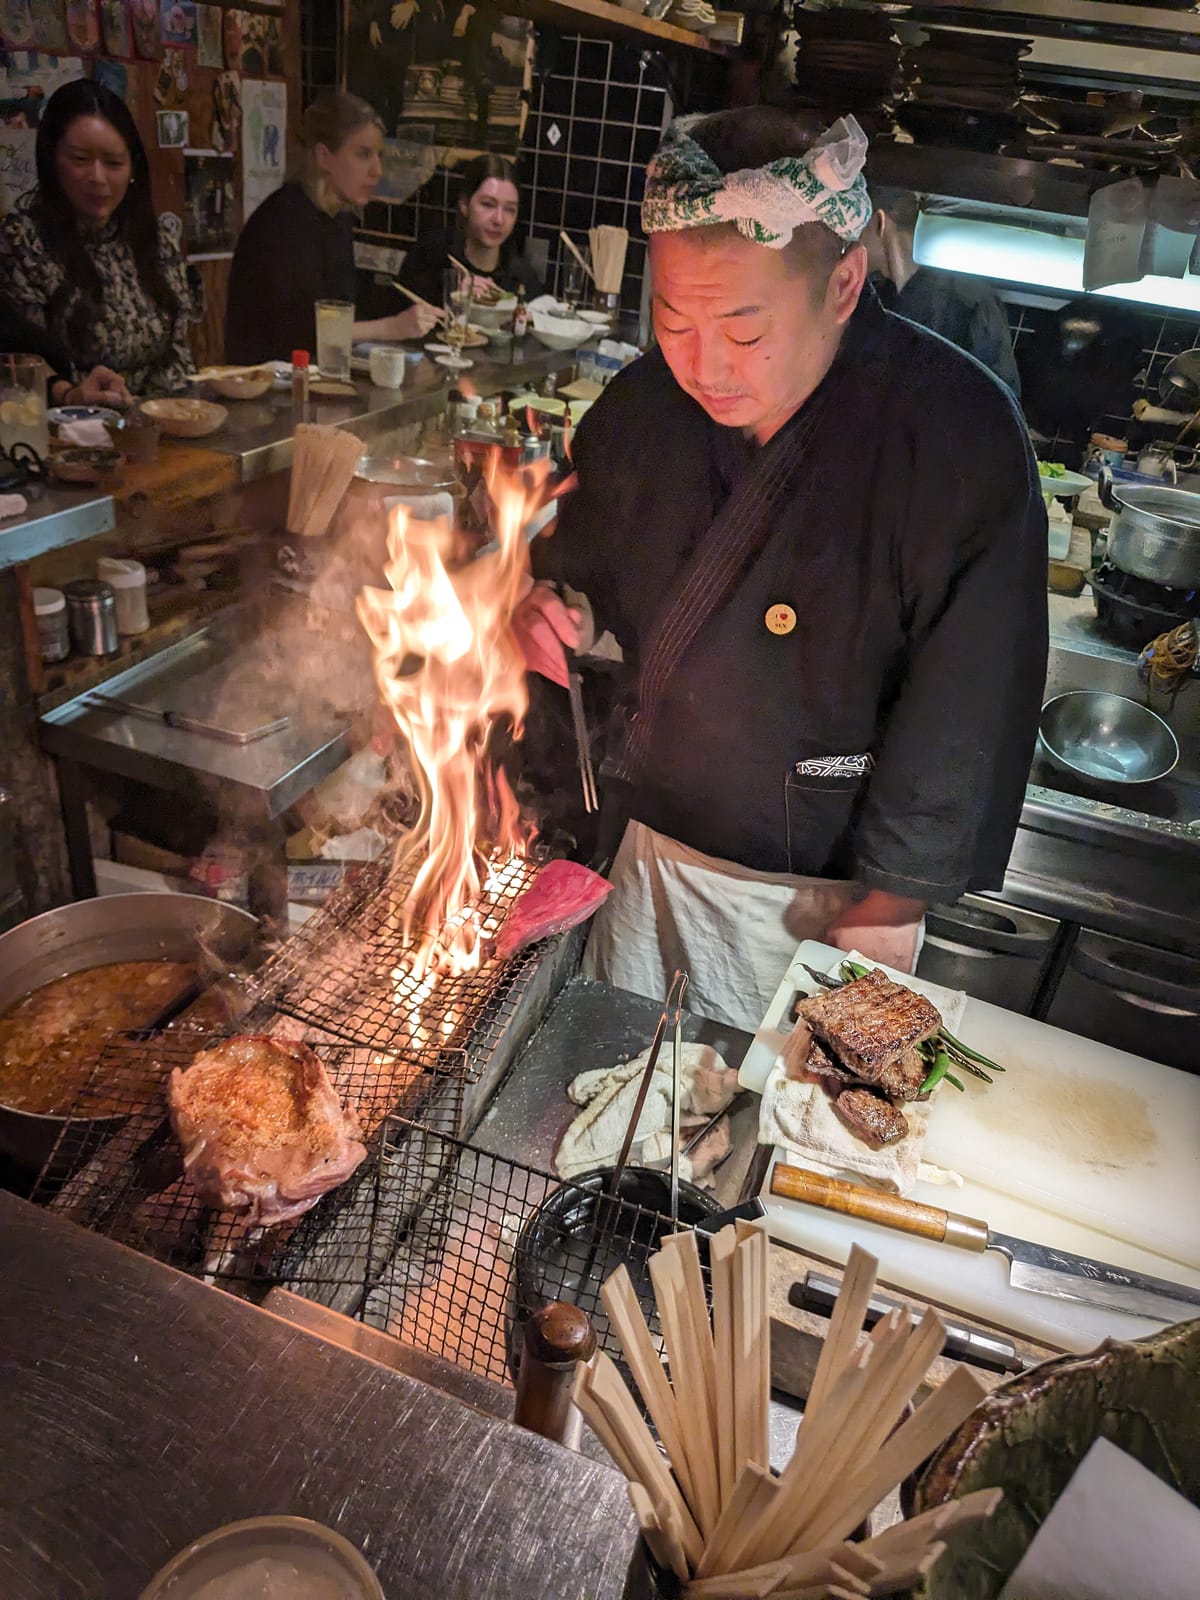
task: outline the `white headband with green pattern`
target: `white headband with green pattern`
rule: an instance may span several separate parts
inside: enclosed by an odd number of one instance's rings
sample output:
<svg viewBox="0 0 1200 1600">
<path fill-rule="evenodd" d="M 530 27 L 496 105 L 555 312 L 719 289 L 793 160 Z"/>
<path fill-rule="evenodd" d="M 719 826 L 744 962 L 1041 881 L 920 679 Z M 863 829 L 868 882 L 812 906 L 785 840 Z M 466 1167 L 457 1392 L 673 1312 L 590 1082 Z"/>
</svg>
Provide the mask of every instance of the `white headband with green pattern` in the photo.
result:
<svg viewBox="0 0 1200 1600">
<path fill-rule="evenodd" d="M 820 221 L 846 242 L 858 240 L 873 210 L 862 173 L 867 150 L 867 137 L 853 116 L 842 117 L 822 135 L 804 155 L 777 159 L 762 167 L 723 174 L 688 131 L 704 118 L 692 115 L 673 122 L 648 168 L 642 210 L 643 229 L 648 233 L 668 232 L 725 222 L 733 223 L 747 239 L 777 249 L 785 247 L 797 226 Z"/>
</svg>

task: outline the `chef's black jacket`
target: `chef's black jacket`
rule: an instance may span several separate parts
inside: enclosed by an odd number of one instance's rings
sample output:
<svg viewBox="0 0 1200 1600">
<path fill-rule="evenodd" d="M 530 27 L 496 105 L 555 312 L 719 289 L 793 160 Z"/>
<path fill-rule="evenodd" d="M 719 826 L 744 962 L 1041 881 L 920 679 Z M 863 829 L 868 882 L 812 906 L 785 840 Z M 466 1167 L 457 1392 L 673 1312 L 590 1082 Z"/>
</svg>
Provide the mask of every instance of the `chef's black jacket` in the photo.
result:
<svg viewBox="0 0 1200 1600">
<path fill-rule="evenodd" d="M 610 786 L 604 802 L 696 849 L 759 870 L 848 879 L 930 903 L 1002 883 L 1032 754 L 1046 667 L 1046 518 L 1030 445 L 1012 396 L 988 371 L 939 337 L 883 311 L 869 289 L 850 322 L 830 375 L 839 403 L 819 408 L 807 452 L 762 550 L 686 654 L 659 710 L 648 759 L 633 785 Z M 755 446 L 712 421 L 676 384 L 659 351 L 617 374 L 578 429 L 574 455 L 580 488 L 563 502 L 556 534 L 534 546 L 537 574 L 581 589 L 623 648 L 631 684 L 646 631 L 739 472 L 754 470 Z M 783 635 L 767 630 L 765 614 L 782 603 L 795 609 L 796 627 Z"/>
<path fill-rule="evenodd" d="M 315 361 L 316 335 L 314 305 L 319 298 L 354 302 L 357 288 L 353 238 L 354 214 L 347 209 L 331 216 L 316 205 L 299 182 L 287 182 L 266 198 L 254 211 L 239 236 L 231 269 L 225 324 L 225 360 L 234 363 L 254 363 L 271 360 L 290 361 L 294 349 L 307 350 Z"/>
</svg>

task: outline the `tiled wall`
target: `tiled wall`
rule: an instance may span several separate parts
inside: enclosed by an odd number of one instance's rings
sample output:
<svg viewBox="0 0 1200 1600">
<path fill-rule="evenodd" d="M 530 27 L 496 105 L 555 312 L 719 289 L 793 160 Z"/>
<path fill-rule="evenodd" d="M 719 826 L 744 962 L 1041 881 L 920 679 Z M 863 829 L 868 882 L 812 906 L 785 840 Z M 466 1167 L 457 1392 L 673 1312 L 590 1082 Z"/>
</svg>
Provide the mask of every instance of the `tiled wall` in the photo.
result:
<svg viewBox="0 0 1200 1600">
<path fill-rule="evenodd" d="M 307 105 L 321 89 L 337 87 L 340 75 L 341 6 L 334 0 L 301 0 L 301 75 L 303 104 Z"/>
</svg>

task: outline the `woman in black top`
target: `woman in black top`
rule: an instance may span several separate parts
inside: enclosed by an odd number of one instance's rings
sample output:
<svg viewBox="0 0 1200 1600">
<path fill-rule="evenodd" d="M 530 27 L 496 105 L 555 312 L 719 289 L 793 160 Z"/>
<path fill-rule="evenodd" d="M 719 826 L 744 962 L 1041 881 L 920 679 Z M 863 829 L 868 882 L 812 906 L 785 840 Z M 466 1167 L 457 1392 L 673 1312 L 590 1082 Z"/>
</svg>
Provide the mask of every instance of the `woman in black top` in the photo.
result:
<svg viewBox="0 0 1200 1600">
<path fill-rule="evenodd" d="M 238 240 L 231 272 L 225 327 L 225 358 L 231 362 L 253 363 L 272 359 L 289 360 L 294 349 L 316 350 L 315 303 L 318 299 L 357 300 L 353 240 L 355 213 L 368 203 L 381 178 L 382 125 L 367 102 L 343 93 L 320 95 L 305 112 L 302 127 L 303 158 L 299 176 L 274 192 L 253 212 Z M 434 314 L 424 307 L 412 306 L 400 312 L 354 323 L 354 339 L 399 340 L 421 337 L 434 325 Z"/>
<path fill-rule="evenodd" d="M 513 163 L 500 156 L 484 153 L 465 166 L 457 221 L 450 227 L 424 235 L 405 255 L 398 281 L 439 307 L 443 301 L 444 270 L 450 265 L 450 255 L 475 270 L 477 286 L 488 282 L 511 293 L 522 283 L 530 295 L 540 292 L 541 286 L 514 246 L 513 235 L 519 211 L 519 195 Z"/>
</svg>

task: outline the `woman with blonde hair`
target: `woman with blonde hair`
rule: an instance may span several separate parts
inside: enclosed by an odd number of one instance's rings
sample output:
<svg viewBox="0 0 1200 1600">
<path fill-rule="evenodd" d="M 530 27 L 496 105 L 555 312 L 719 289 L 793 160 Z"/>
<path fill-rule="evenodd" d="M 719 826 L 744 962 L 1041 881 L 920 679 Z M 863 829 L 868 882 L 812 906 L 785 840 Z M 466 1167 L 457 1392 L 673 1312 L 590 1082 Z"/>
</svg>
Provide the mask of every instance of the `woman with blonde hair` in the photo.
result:
<svg viewBox="0 0 1200 1600">
<path fill-rule="evenodd" d="M 319 96 L 303 113 L 301 162 L 297 176 L 270 195 L 251 215 L 238 240 L 231 271 L 225 329 L 225 360 L 250 363 L 274 359 L 289 360 L 294 349 L 315 350 L 315 302 L 320 299 L 356 300 L 353 234 L 356 214 L 369 202 L 381 179 L 382 122 L 368 103 L 350 94 L 331 92 Z M 354 323 L 355 340 L 402 340 L 422 337 L 434 325 L 434 312 L 414 305 L 396 314 Z"/>
</svg>

